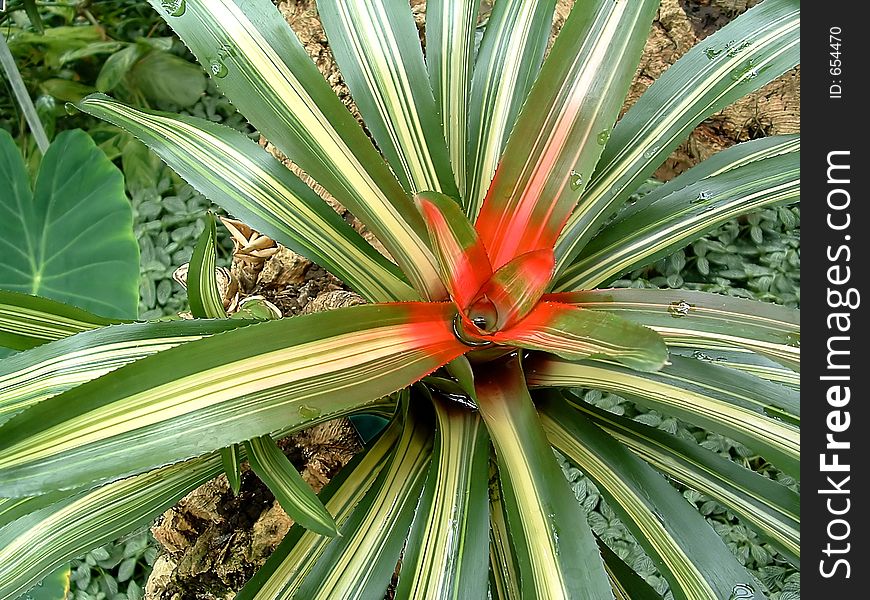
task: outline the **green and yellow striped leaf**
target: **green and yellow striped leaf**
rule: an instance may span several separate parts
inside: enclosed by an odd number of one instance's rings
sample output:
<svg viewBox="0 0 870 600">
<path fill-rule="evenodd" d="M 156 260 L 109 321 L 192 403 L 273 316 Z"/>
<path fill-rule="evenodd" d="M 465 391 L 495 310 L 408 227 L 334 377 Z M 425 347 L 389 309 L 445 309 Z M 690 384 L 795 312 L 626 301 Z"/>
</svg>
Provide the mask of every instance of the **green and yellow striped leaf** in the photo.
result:
<svg viewBox="0 0 870 600">
<path fill-rule="evenodd" d="M 434 437 L 431 412 L 424 397 L 413 397 L 407 405 L 402 432 L 390 461 L 340 530 L 340 537 L 333 538 L 326 550 L 306 577 L 293 598 L 300 600 L 343 600 L 384 597 L 406 542 L 416 508 L 432 463 L 432 452 Z"/>
<path fill-rule="evenodd" d="M 430 299 L 441 299 L 446 294 L 438 278 L 437 265 L 427 245 L 425 227 L 410 199 L 364 132 L 324 79 L 282 16 L 270 0 L 186 0 L 184 11 L 173 10 L 164 0 L 149 0 L 217 81 L 220 89 L 262 134 L 365 224 L 380 240 L 420 293 Z"/>
<path fill-rule="evenodd" d="M 644 371 L 656 371 L 664 365 L 668 357 L 667 347 L 661 337 L 653 330 L 613 315 L 552 302 L 541 302 L 517 325 L 487 337 L 497 343 L 550 353 L 572 360 L 606 356 L 632 368 Z"/>
<path fill-rule="evenodd" d="M 571 216 L 556 246 L 557 272 L 571 263 L 608 217 L 619 208 L 701 121 L 746 95 L 757 90 L 799 63 L 799 0 L 765 0 L 695 46 L 657 79 L 613 129 L 591 181 L 584 194 L 582 207 Z"/>
<path fill-rule="evenodd" d="M 40 509 L 53 504 L 63 499 L 73 495 L 80 490 L 68 490 L 48 493 L 36 496 L 13 498 L 0 498 L 0 528 L 4 527 L 8 524 L 24 516 L 32 513 Z"/>
<path fill-rule="evenodd" d="M 670 353 L 709 362 L 741 371 L 796 390 L 800 390 L 800 373 L 795 371 L 761 355 L 753 352 L 723 349 L 711 347 L 707 348 L 687 348 L 671 347 Z"/>
<path fill-rule="evenodd" d="M 744 349 L 759 354 L 798 370 L 800 358 L 800 311 L 776 305 L 716 294 L 684 290 L 618 289 L 602 289 L 549 295 L 544 297 L 544 301 L 554 301 L 608 313 L 648 327 L 659 333 L 669 347 L 699 350 L 698 358 L 706 358 L 705 351 Z M 729 360 L 723 366 L 735 367 Z"/>
<path fill-rule="evenodd" d="M 426 8 L 426 61 L 435 102 L 441 115 L 444 137 L 457 186 L 460 191 L 465 190 L 466 168 L 466 150 L 468 134 L 468 106 L 474 58 L 474 38 L 479 2 L 472 0 L 428 0 Z"/>
<path fill-rule="evenodd" d="M 206 225 L 195 246 L 189 264 L 187 283 L 188 298 L 192 315 L 197 318 L 212 318 L 217 319 L 226 318 L 226 313 L 215 275 L 215 250 L 216 230 L 214 214 L 209 211 L 206 215 Z"/>
<path fill-rule="evenodd" d="M 55 340 L 61 339 L 74 334 L 122 322 L 118 320 L 101 317 L 70 305 L 46 298 L 12 291 L 0 290 L 0 346 L 16 350 L 25 350 Z"/>
<path fill-rule="evenodd" d="M 330 545 L 332 538 L 322 536 L 296 525 L 288 533 L 264 565 L 237 595 L 238 600 L 286 600 L 294 597 L 304 579 Z M 339 529 L 344 526 L 375 481 L 383 468 L 391 458 L 394 447 L 400 436 L 402 420 L 397 415 L 367 450 L 357 455 L 324 487 L 319 496 L 328 511 L 332 514 Z"/>
<path fill-rule="evenodd" d="M 618 115 L 638 62 L 658 3 L 653 0 L 622 2 L 596 0 L 575 4 L 525 103 L 507 144 L 476 224 L 479 233 L 489 251 L 490 260 L 496 269 L 522 253 L 542 249 L 552 249 L 566 221 L 580 199 L 604 147 L 598 140 L 605 140 Z"/>
<path fill-rule="evenodd" d="M 247 325 L 247 321 L 184 320 L 167 322 L 121 324 L 77 334 L 4 359 L 0 364 L 0 424 L 17 413 L 32 405 L 99 377 L 126 364 L 182 344 Z"/>
<path fill-rule="evenodd" d="M 241 472 L 242 454 L 240 444 L 233 444 L 220 450 L 220 453 L 223 469 L 231 489 L 234 494 L 238 495 L 241 487 Z"/>
<path fill-rule="evenodd" d="M 82 555 L 91 549 L 117 539 L 122 535 L 146 524 L 174 504 L 191 490 L 214 477 L 220 472 L 220 461 L 216 454 L 165 467 L 77 494 L 19 519 L 0 529 L 0 598 L 14 598 L 61 564 Z M 4 484 L 0 489 L 0 494 L 6 490 Z"/>
<path fill-rule="evenodd" d="M 761 160 L 797 151 L 800 147 L 800 134 L 765 137 L 736 144 L 717 153 L 631 203 L 626 205 L 608 222 L 608 226 L 615 225 L 675 192 L 697 182 Z"/>
<path fill-rule="evenodd" d="M 333 53 L 367 127 L 405 188 L 412 193 L 427 190 L 441 192 L 458 200 L 458 193 L 448 154 L 439 113 L 428 79 L 417 29 L 408 3 L 388 0 L 319 0 L 317 7 Z"/>
<path fill-rule="evenodd" d="M 731 510 L 744 522 L 749 524 L 795 566 L 799 566 L 800 548 L 800 499 L 798 494 L 778 483 L 698 445 L 663 431 L 611 413 L 582 402 L 574 402 L 573 407 L 651 465 L 675 480 L 716 500 Z M 551 398 L 538 405 L 539 411 L 547 415 L 543 422 L 548 435 L 559 435 L 561 411 L 549 412 L 552 406 L 558 406 L 562 403 Z"/>
<path fill-rule="evenodd" d="M 793 390 L 731 370 L 700 361 L 674 356 L 669 357 L 672 364 L 655 373 L 639 373 L 599 359 L 573 363 L 559 359 L 536 355 L 527 362 L 526 377 L 530 387 L 586 387 L 614 393 L 641 404 L 734 439 L 756 452 L 790 475 L 799 478 L 800 433 L 798 427 L 767 415 L 771 408 L 778 413 L 794 414 L 799 411 L 798 396 Z"/>
<path fill-rule="evenodd" d="M 152 355 L 38 404 L 7 421 L 0 430 L 0 477 L 4 482 L 2 496 L 21 496 L 121 477 L 198 455 L 280 429 L 297 429 L 382 403 L 379 399 L 410 384 L 468 350 L 455 336 L 451 324 L 456 311 L 451 303 L 406 303 L 390 305 L 367 305 L 256 324 Z"/>
<path fill-rule="evenodd" d="M 580 598 L 611 599 L 610 586 L 596 545 L 584 511 L 577 502 L 555 459 L 527 389 L 518 357 L 513 357 L 507 362 L 477 370 L 476 386 L 479 409 L 495 448 L 502 495 L 513 549 L 520 575 L 520 598 L 544 598 L 551 600 Z"/>
<path fill-rule="evenodd" d="M 416 296 L 397 268 L 376 251 L 312 190 L 280 162 L 241 133 L 203 119 L 136 109 L 98 93 L 87 97 L 77 105 L 83 111 L 109 121 L 130 132 L 147 145 L 177 173 L 208 198 L 255 229 L 331 271 L 370 301 L 413 300 Z"/>
<path fill-rule="evenodd" d="M 479 291 L 493 273 L 486 251 L 475 230 L 455 201 L 445 195 L 433 192 L 423 192 L 415 196 L 415 201 L 423 216 L 428 229 L 431 243 L 439 263 L 442 280 L 451 297 L 460 309 L 465 310 L 476 297 Z"/>
<path fill-rule="evenodd" d="M 489 516 L 488 479 L 490 446 L 485 427 L 478 414 L 455 402 L 435 394 L 433 399 L 436 415 L 436 437 L 432 463 L 403 557 L 396 594 L 399 598 L 439 600 L 445 598 L 486 598 L 489 552 Z"/>
<path fill-rule="evenodd" d="M 629 272 L 670 254 L 731 219 L 753 210 L 797 201 L 800 196 L 800 160 L 799 142 L 795 141 L 791 151 L 743 165 L 696 181 L 663 197 L 606 228 L 589 242 L 576 262 L 566 269 L 555 285 L 556 290 L 591 289 L 624 273 Z"/>
<path fill-rule="evenodd" d="M 490 591 L 494 600 L 511 600 L 520 597 L 520 575 L 511 544 L 511 538 L 503 501 L 497 479 L 493 457 L 491 461 L 491 473 L 489 489 L 490 497 Z"/>
<path fill-rule="evenodd" d="M 747 586 L 760 592 L 761 587 L 741 564 L 696 509 L 683 498 L 661 475 L 577 411 L 571 410 L 559 395 L 553 395 L 540 409 L 550 441 L 558 450 L 595 482 L 613 510 L 651 557 L 661 573 L 667 578 L 675 598 L 682 600 L 709 600 L 713 598 L 731 598 L 737 586 Z M 746 597 L 762 599 L 761 593 Z"/>
<path fill-rule="evenodd" d="M 335 522 L 311 488 L 270 436 L 258 436 L 244 443 L 249 464 L 253 470 L 275 496 L 281 506 L 293 520 L 304 527 L 322 535 L 333 536 L 338 532 Z"/>
<path fill-rule="evenodd" d="M 502 0 L 495 2 L 487 23 L 474 66 L 468 109 L 466 184 L 463 194 L 467 214 L 473 221 L 480 210 L 505 145 L 522 106 L 539 72 L 550 34 L 556 0 Z"/>
</svg>

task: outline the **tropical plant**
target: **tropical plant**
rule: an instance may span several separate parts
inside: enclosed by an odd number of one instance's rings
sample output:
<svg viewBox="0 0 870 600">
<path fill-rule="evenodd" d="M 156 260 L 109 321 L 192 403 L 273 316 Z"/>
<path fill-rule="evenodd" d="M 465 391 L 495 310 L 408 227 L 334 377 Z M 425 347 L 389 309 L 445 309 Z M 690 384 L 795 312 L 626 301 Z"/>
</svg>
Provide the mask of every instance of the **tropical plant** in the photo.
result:
<svg viewBox="0 0 870 600">
<path fill-rule="evenodd" d="M 213 228 L 208 226 L 193 256 L 188 282 L 195 317 L 192 321 L 112 324 L 35 297 L 4 295 L 0 327 L 29 334 L 35 347 L 0 363 L 0 496 L 0 588 L 4 597 L 23 591 L 56 565 L 141 525 L 223 469 L 232 482 L 246 458 L 298 524 L 241 594 L 242 598 L 380 598 L 396 576 L 398 598 L 589 598 L 655 598 L 659 595 L 595 538 L 558 465 L 553 447 L 590 477 L 658 567 L 676 599 L 764 598 L 764 590 L 664 476 L 708 495 L 738 515 L 793 563 L 799 561 L 798 499 L 792 490 L 686 440 L 596 408 L 574 390 L 594 387 L 736 440 L 783 472 L 798 477 L 799 447 L 797 380 L 799 326 L 795 310 L 742 299 L 684 290 L 593 289 L 676 250 L 738 214 L 798 200 L 798 137 L 763 138 L 727 149 L 629 206 L 625 202 L 699 121 L 798 63 L 798 1 L 765 0 L 689 52 L 657 81 L 614 127 L 658 2 L 598 0 L 577 3 L 545 60 L 554 0 L 501 0 L 495 4 L 477 53 L 474 44 L 478 1 L 428 2 L 425 60 L 407 3 L 381 0 L 321 0 L 318 6 L 330 43 L 373 141 L 340 102 L 269 0 L 152 0 L 157 8 L 255 128 L 366 225 L 396 262 L 378 253 L 284 165 L 241 134 L 199 119 L 136 109 L 103 95 L 91 95 L 76 105 L 131 132 L 202 193 L 254 228 L 326 267 L 371 303 L 367 305 L 269 322 L 226 319 L 213 283 Z M 315 497 L 272 440 L 330 418 L 363 413 L 387 415 L 390 425 Z"/>
</svg>

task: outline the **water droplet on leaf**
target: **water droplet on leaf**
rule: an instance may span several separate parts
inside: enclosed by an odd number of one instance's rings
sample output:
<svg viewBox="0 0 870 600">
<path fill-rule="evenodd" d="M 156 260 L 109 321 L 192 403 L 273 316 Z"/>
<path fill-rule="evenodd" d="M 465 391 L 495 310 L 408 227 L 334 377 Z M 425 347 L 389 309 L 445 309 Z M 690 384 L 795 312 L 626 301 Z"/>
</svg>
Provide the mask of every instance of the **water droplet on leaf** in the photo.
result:
<svg viewBox="0 0 870 600">
<path fill-rule="evenodd" d="M 729 600 L 744 600 L 754 598 L 755 594 L 755 590 L 753 586 L 745 583 L 738 583 L 733 588 Z"/>
<path fill-rule="evenodd" d="M 657 146 L 653 146 L 644 152 L 643 157 L 649 159 L 655 156 L 658 152 L 660 148 Z"/>
<path fill-rule="evenodd" d="M 598 133 L 597 140 L 598 144 L 602 146 L 606 144 L 609 139 L 610 135 L 610 131 L 606 129 Z"/>
<path fill-rule="evenodd" d="M 707 202 L 713 198 L 713 194 L 708 190 L 703 190 L 698 193 L 696 198 L 692 202 L 693 204 Z"/>
<path fill-rule="evenodd" d="M 712 47 L 707 47 L 704 52 L 709 61 L 714 59 L 724 51 L 722 50 L 717 50 Z"/>
<path fill-rule="evenodd" d="M 224 78 L 228 74 L 228 70 L 225 64 L 220 60 L 211 60 L 209 67 L 209 71 L 212 76 L 216 78 Z"/>
<path fill-rule="evenodd" d="M 681 301 L 676 301 L 669 304 L 668 311 L 672 317 L 676 318 L 680 318 L 688 315 L 691 310 L 693 306 L 684 300 L 679 300 Z"/>
<path fill-rule="evenodd" d="M 161 6 L 171 17 L 180 17 L 186 12 L 186 0 L 161 0 Z"/>
<path fill-rule="evenodd" d="M 570 185 L 572 190 L 575 191 L 579 190 L 583 186 L 583 181 L 582 174 L 576 171 L 572 170 L 570 176 Z"/>
<path fill-rule="evenodd" d="M 300 416 L 306 419 L 313 419 L 318 417 L 321 415 L 321 411 L 317 408 L 307 405 L 301 404 L 298 409 Z"/>
</svg>

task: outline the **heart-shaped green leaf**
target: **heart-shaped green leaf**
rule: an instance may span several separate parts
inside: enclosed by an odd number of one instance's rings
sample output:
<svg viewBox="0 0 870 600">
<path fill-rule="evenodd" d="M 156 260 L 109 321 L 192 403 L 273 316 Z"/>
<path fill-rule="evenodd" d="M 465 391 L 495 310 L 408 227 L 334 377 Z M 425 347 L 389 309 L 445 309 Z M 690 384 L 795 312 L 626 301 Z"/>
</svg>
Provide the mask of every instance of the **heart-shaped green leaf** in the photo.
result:
<svg viewBox="0 0 870 600">
<path fill-rule="evenodd" d="M 43 158 L 33 190 L 18 148 L 8 133 L 0 131 L 0 180 L 9 182 L 8 191 L 0 195 L 0 246 L 3 250 L 0 265 L 0 289 L 42 296 L 74 305 L 106 317 L 127 319 L 137 317 L 139 252 L 133 232 L 131 207 L 124 194 L 123 177 L 85 132 L 77 130 L 60 133 Z"/>
</svg>

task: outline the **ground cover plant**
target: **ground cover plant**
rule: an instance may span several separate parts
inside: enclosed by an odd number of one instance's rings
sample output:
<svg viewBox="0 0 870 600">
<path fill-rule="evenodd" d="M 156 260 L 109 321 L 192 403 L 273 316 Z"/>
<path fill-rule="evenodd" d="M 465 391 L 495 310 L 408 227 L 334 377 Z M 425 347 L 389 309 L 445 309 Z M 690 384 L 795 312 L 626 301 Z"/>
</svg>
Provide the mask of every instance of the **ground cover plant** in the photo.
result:
<svg viewBox="0 0 870 600">
<path fill-rule="evenodd" d="M 32 349 L 3 364 L 10 381 L 75 349 L 82 354 L 75 383 L 46 368 L 26 409 L 2 425 L 2 494 L 38 509 L 0 532 L 17 552 L 0 566 L 3 592 L 23 590 L 55 564 L 138 525 L 211 476 L 244 454 L 302 527 L 295 529 L 242 596 L 354 597 L 384 593 L 400 561 L 398 595 L 509 597 L 641 597 L 652 592 L 611 553 L 601 554 L 551 451 L 551 444 L 592 478 L 661 570 L 676 598 L 762 597 L 761 588 L 702 519 L 653 468 L 711 495 L 757 527 L 784 555 L 797 562 L 797 499 L 790 489 L 637 425 L 596 410 L 571 390 L 586 386 L 611 391 L 737 440 L 785 473 L 797 474 L 799 411 L 794 386 L 800 330 L 792 310 L 699 292 L 592 289 L 669 254 L 739 213 L 796 200 L 798 143 L 794 136 L 767 138 L 728 149 L 610 218 L 697 121 L 788 69 L 797 61 L 797 2 L 765 0 L 673 66 L 611 131 L 655 9 L 654 2 L 578 3 L 542 67 L 552 5 L 506 1 L 493 13 L 472 68 L 474 5 L 430 2 L 425 63 L 409 15 L 397 9 L 379 21 L 353 11 L 387 14 L 381 2 L 321 2 L 326 31 L 358 106 L 387 164 L 325 84 L 270 3 L 192 2 L 165 3 L 162 12 L 252 124 L 369 226 L 399 265 L 388 262 L 333 214 L 308 188 L 241 134 L 202 121 L 135 109 L 103 96 L 91 96 L 77 105 L 136 134 L 197 189 L 249 224 L 332 270 L 373 304 L 328 313 L 259 324 L 216 319 L 164 324 L 117 324 Z M 356 411 L 392 415 L 391 426 L 316 499 L 267 437 Z M 198 256 L 201 283 L 191 290 L 200 317 L 222 317 L 212 292 L 208 236 Z M 84 514 L 100 515 L 98 532 L 73 519 Z M 727 363 L 704 360 L 697 353 L 728 352 Z M 36 301 L 9 296 L 8 307 Z M 104 375 L 108 363 L 130 363 Z"/>
</svg>

